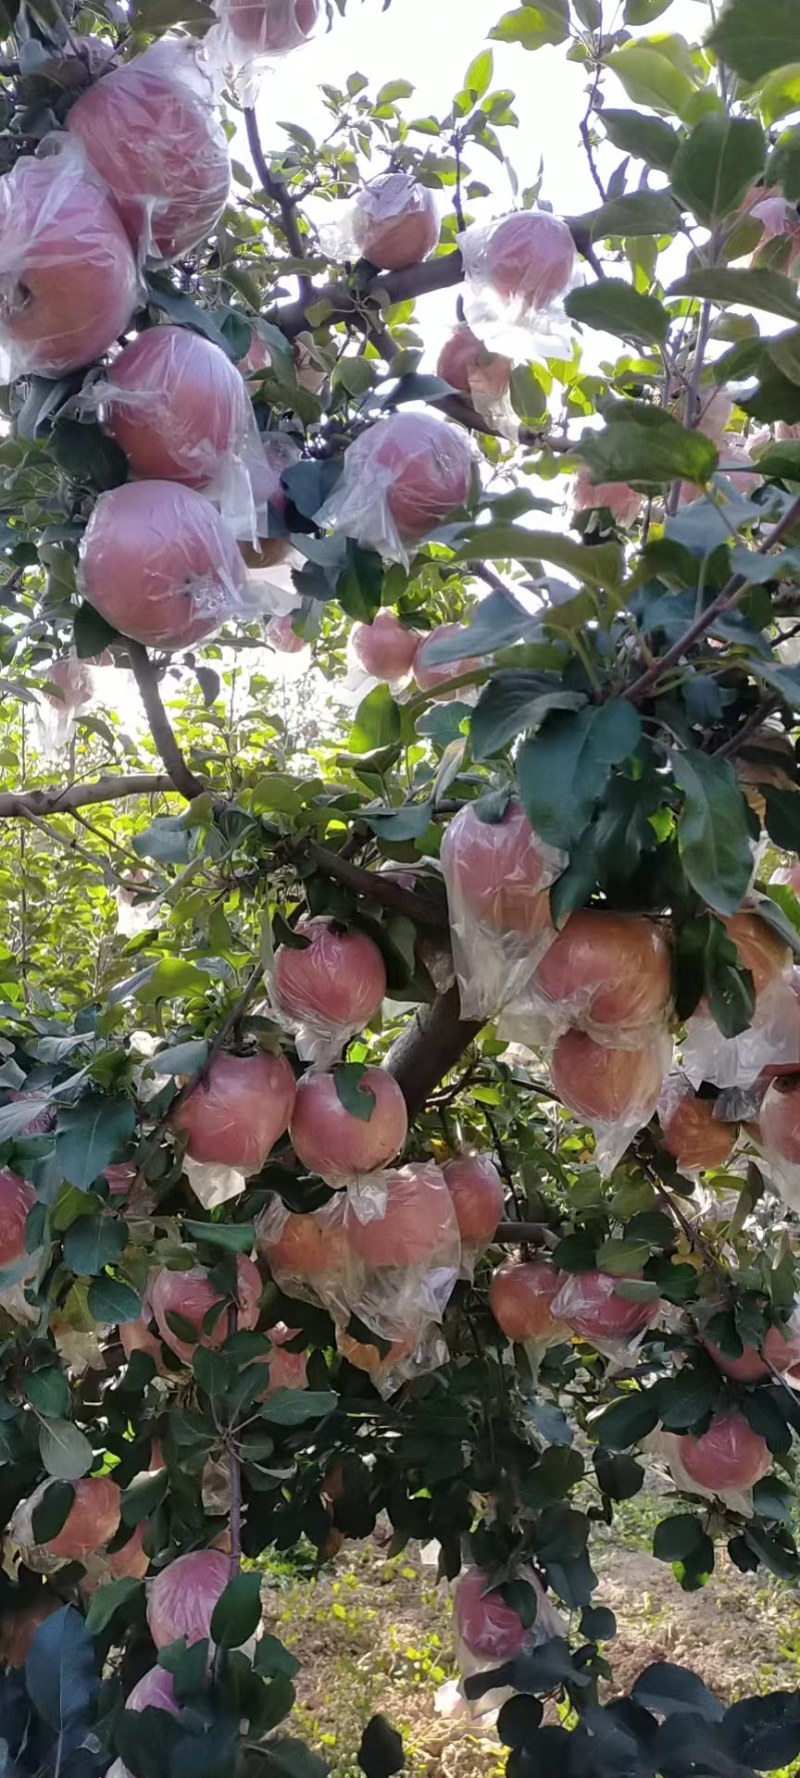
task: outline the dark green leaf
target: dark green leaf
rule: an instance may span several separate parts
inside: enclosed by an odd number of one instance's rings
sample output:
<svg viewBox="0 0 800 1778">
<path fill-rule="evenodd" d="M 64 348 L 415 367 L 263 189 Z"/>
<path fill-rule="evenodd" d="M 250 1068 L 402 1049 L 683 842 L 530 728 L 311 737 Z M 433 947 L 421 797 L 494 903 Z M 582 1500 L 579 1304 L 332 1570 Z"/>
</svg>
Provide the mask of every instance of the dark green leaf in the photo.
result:
<svg viewBox="0 0 800 1778">
<path fill-rule="evenodd" d="M 742 200 L 763 171 L 765 159 L 763 130 L 756 121 L 715 113 L 701 119 L 678 149 L 671 167 L 671 185 L 676 197 L 690 209 L 698 220 L 712 228 L 739 208 Z"/>
<path fill-rule="evenodd" d="M 389 1778 L 403 1770 L 406 1763 L 402 1737 L 382 1714 L 375 1714 L 365 1726 L 357 1755 L 357 1761 L 367 1778 Z"/>
<path fill-rule="evenodd" d="M 491 560 L 546 561 L 565 570 L 587 584 L 600 587 L 617 588 L 622 578 L 622 559 L 619 545 L 612 543 L 587 547 L 558 532 L 539 532 L 507 524 L 493 524 L 472 529 L 454 551 L 454 560 L 468 562 L 476 559 Z"/>
<path fill-rule="evenodd" d="M 70 1482 L 53 1481 L 45 1490 L 32 1513 L 32 1527 L 34 1544 L 45 1544 L 57 1536 L 64 1526 L 75 1500 L 75 1491 Z"/>
<path fill-rule="evenodd" d="M 136 1320 L 141 1313 L 141 1298 L 130 1286 L 107 1276 L 93 1280 L 89 1287 L 88 1298 L 89 1311 L 98 1323 L 123 1323 Z"/>
<path fill-rule="evenodd" d="M 92 1596 L 86 1618 L 86 1627 L 92 1637 L 101 1634 L 108 1626 L 118 1609 L 127 1604 L 142 1591 L 142 1582 L 130 1576 L 104 1583 Z"/>
<path fill-rule="evenodd" d="M 399 708 L 386 684 L 379 684 L 359 703 L 349 737 L 349 748 L 354 753 L 370 752 L 399 741 L 401 734 L 401 717 Z"/>
<path fill-rule="evenodd" d="M 621 280 L 608 278 L 591 285 L 579 287 L 570 292 L 565 300 L 565 310 L 573 320 L 646 346 L 653 342 L 664 343 L 669 330 L 669 316 L 661 303 L 654 297 L 639 293 L 629 284 Z"/>
<path fill-rule="evenodd" d="M 261 1417 L 280 1425 L 289 1426 L 301 1425 L 310 1420 L 320 1419 L 337 1407 L 338 1397 L 330 1391 L 304 1391 L 281 1388 L 276 1390 L 262 1406 Z"/>
<path fill-rule="evenodd" d="M 119 1259 L 127 1244 L 128 1232 L 126 1222 L 109 1212 L 103 1212 L 97 1215 L 82 1216 L 72 1223 L 65 1233 L 63 1242 L 64 1260 L 73 1272 L 83 1276 L 95 1276 Z"/>
<path fill-rule="evenodd" d="M 704 1535 L 703 1526 L 697 1517 L 690 1513 L 679 1513 L 663 1520 L 656 1526 L 653 1537 L 653 1553 L 656 1559 L 670 1563 L 691 1557 L 692 1552 L 698 1547 Z"/>
<path fill-rule="evenodd" d="M 736 774 L 728 761 L 693 751 L 672 754 L 672 768 L 676 781 L 684 793 L 684 803 L 678 821 L 678 844 L 685 872 L 694 889 L 718 914 L 731 915 L 738 909 L 748 888 L 752 867 L 752 853 L 744 799 Z"/>
<path fill-rule="evenodd" d="M 708 480 L 716 467 L 718 456 L 715 444 L 697 431 L 684 428 L 664 410 L 638 400 L 607 404 L 604 410 L 607 423 L 603 429 L 584 433 L 579 442 L 580 454 L 588 464 L 596 482 L 625 481 L 637 484 L 659 484 L 679 478 L 702 484 Z"/>
<path fill-rule="evenodd" d="M 641 733 L 639 716 L 631 704 L 619 698 L 604 705 L 548 718 L 536 737 L 524 742 L 517 760 L 517 775 L 520 795 L 534 829 L 550 843 L 569 850 L 582 833 L 598 799 L 603 795 L 613 766 L 622 763 L 636 750 Z"/>
<path fill-rule="evenodd" d="M 747 82 L 757 82 L 772 71 L 800 61 L 800 25 L 794 5 L 786 0 L 762 0 L 756 9 L 751 0 L 728 0 L 707 41 L 719 59 Z"/>
<path fill-rule="evenodd" d="M 698 1713 L 712 1723 L 720 1721 L 724 1713 L 723 1707 L 698 1677 L 686 1669 L 668 1662 L 658 1662 L 648 1666 L 636 1681 L 631 1692 L 632 1698 L 645 1708 L 666 1717 L 677 1711 Z"/>
<path fill-rule="evenodd" d="M 39 1716 L 61 1738 L 70 1726 L 85 1720 L 88 1728 L 88 1715 L 99 1686 L 93 1644 L 82 1615 L 73 1606 L 65 1606 L 47 1619 L 35 1632 L 25 1666 L 25 1682 L 28 1694 Z"/>
<path fill-rule="evenodd" d="M 612 236 L 630 237 L 675 234 L 680 226 L 680 210 L 669 192 L 642 190 L 611 199 L 596 210 L 569 220 L 573 226 L 588 233 L 591 240 L 597 242 Z"/>
<path fill-rule="evenodd" d="M 633 156 L 662 171 L 669 171 L 680 141 L 677 132 L 663 119 L 648 116 L 638 111 L 603 108 L 601 120 L 611 143 L 624 153 Z"/>
<path fill-rule="evenodd" d="M 135 1129 L 136 1119 L 135 1109 L 130 1099 L 91 1092 L 75 1106 L 62 1109 L 59 1114 L 56 1142 L 56 1157 L 66 1180 L 85 1190 L 109 1165 L 125 1158 Z"/>
<path fill-rule="evenodd" d="M 90 1471 L 94 1463 L 94 1454 L 91 1445 L 83 1432 L 73 1423 L 64 1418 L 42 1419 L 39 1429 L 39 1448 L 42 1462 L 48 1474 L 60 1480 L 73 1481 L 80 1479 Z"/>
<path fill-rule="evenodd" d="M 59 418 L 54 425 L 48 447 L 59 466 L 71 480 L 92 490 L 106 491 L 118 486 L 128 479 L 128 463 L 124 451 L 95 423 L 77 421 Z"/>
<path fill-rule="evenodd" d="M 346 1111 L 360 1121 L 367 1122 L 371 1120 L 376 1104 L 375 1094 L 369 1087 L 364 1085 L 365 1065 L 358 1063 L 340 1063 L 332 1070 L 337 1096 L 340 1103 Z"/>
<path fill-rule="evenodd" d="M 593 1428 L 600 1444 L 606 1450 L 623 1452 L 653 1431 L 658 1421 L 658 1411 L 653 1394 L 637 1390 L 628 1393 L 605 1409 L 594 1423 Z"/>
<path fill-rule="evenodd" d="M 734 304 L 775 314 L 794 320 L 800 320 L 800 302 L 795 281 L 779 273 L 760 268 L 742 269 L 717 267 L 695 269 L 671 286 L 668 294 L 694 296 L 722 304 Z"/>
<path fill-rule="evenodd" d="M 256 1631 L 260 1623 L 262 1614 L 261 1593 L 261 1577 L 259 1572 L 242 1572 L 233 1576 L 215 1606 L 211 1620 L 211 1638 L 219 1646 L 232 1649 L 241 1647 Z"/>
<path fill-rule="evenodd" d="M 31 1405 L 41 1414 L 58 1418 L 68 1415 L 70 1404 L 70 1392 L 67 1376 L 57 1365 L 45 1368 L 26 1374 L 23 1384 L 24 1392 Z"/>
<path fill-rule="evenodd" d="M 569 31 L 569 11 L 568 0 L 537 0 L 537 4 L 524 4 L 505 14 L 489 32 L 490 38 L 506 43 L 519 43 L 524 49 L 535 50 L 544 45 L 555 45 L 564 41 Z"/>
<path fill-rule="evenodd" d="M 486 759 L 503 747 L 519 733 L 538 727 L 550 710 L 558 709 L 575 710 L 587 702 L 585 694 L 553 687 L 545 676 L 533 670 L 500 669 L 483 688 L 471 719 L 470 730 L 473 757 L 478 761 Z"/>
<path fill-rule="evenodd" d="M 254 1243 L 253 1225 L 249 1223 L 228 1224 L 187 1220 L 183 1221 L 183 1229 L 190 1239 L 205 1242 L 228 1253 L 248 1253 L 252 1250 Z"/>
</svg>

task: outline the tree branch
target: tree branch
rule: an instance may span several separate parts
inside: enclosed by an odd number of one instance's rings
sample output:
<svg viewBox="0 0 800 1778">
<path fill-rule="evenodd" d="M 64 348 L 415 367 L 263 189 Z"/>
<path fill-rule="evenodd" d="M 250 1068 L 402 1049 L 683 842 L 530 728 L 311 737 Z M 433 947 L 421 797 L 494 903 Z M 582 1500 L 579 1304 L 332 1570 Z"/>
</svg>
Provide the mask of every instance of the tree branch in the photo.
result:
<svg viewBox="0 0 800 1778">
<path fill-rule="evenodd" d="M 277 325 L 286 338 L 292 339 L 308 327 L 307 308 L 324 302 L 330 304 L 330 311 L 325 318 L 325 325 L 356 320 L 362 312 L 365 301 L 373 301 L 383 308 L 436 291 L 453 287 L 463 281 L 463 265 L 460 251 L 456 250 L 413 267 L 394 272 L 378 274 L 369 281 L 360 293 L 341 283 L 311 288 L 309 296 L 275 309 L 267 317 Z"/>
<path fill-rule="evenodd" d="M 296 206 L 283 180 L 272 172 L 265 157 L 261 142 L 255 110 L 246 106 L 244 113 L 248 142 L 255 171 L 267 196 L 275 202 L 280 210 L 285 236 L 291 252 L 295 258 L 302 259 L 306 257 L 305 241 L 299 227 Z M 299 279 L 303 302 L 311 300 L 312 285 L 307 275 L 301 275 Z"/>
<path fill-rule="evenodd" d="M 431 1006 L 419 1009 L 389 1051 L 385 1066 L 398 1082 L 406 1100 L 410 1121 L 414 1120 L 437 1085 L 451 1070 L 482 1028 L 482 1021 L 465 1021 L 460 1018 L 459 987 L 455 984 Z"/>
<path fill-rule="evenodd" d="M 444 933 L 449 933 L 449 923 L 446 913 L 435 908 L 421 896 L 397 883 L 390 876 L 356 865 L 338 853 L 311 840 L 302 843 L 301 855 L 312 863 L 322 873 L 344 884 L 360 896 L 376 900 L 381 904 L 409 917 L 417 924 Z"/>
<path fill-rule="evenodd" d="M 16 792 L 0 792 L 0 819 L 34 816 L 39 817 L 62 813 L 69 814 L 79 807 L 102 803 L 109 803 L 127 798 L 173 791 L 175 787 L 172 778 L 162 774 L 135 774 L 126 776 L 110 776 L 84 783 L 77 783 L 64 787 L 55 787 Z"/>
<path fill-rule="evenodd" d="M 191 772 L 178 745 L 161 698 L 156 671 L 145 649 L 140 643 L 128 641 L 128 652 L 130 663 L 140 694 L 153 741 L 175 789 L 189 801 L 203 795 L 207 787 Z"/>
</svg>

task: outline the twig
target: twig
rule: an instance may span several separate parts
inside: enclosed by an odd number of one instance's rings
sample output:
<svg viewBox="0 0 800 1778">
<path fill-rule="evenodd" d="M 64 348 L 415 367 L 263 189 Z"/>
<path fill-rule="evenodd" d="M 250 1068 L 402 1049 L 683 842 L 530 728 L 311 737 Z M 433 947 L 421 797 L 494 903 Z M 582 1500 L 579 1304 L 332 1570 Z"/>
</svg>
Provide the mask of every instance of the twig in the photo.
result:
<svg viewBox="0 0 800 1778">
<path fill-rule="evenodd" d="M 446 914 L 431 906 L 423 897 L 397 883 L 388 875 L 368 870 L 351 862 L 338 853 L 313 841 L 304 842 L 301 849 L 302 855 L 324 874 L 352 889 L 360 896 L 375 899 L 383 905 L 409 917 L 417 924 L 442 932 L 449 932 L 449 924 Z"/>
<path fill-rule="evenodd" d="M 143 859 L 122 846 L 114 839 L 85 818 L 73 809 L 70 813 L 72 818 L 79 823 L 83 828 L 129 864 L 134 866 L 139 871 L 142 867 Z"/>
<path fill-rule="evenodd" d="M 145 649 L 140 643 L 128 641 L 128 653 L 131 666 L 142 701 L 153 741 L 176 790 L 190 802 L 206 793 L 206 786 L 191 771 L 186 762 L 174 734 L 161 698 L 157 673 Z"/>
<path fill-rule="evenodd" d="M 586 155 L 592 179 L 603 203 L 607 202 L 607 193 L 598 172 L 590 136 L 589 123 L 594 110 L 602 71 L 601 57 L 603 48 L 602 37 L 599 33 L 595 51 L 597 60 L 593 82 L 589 94 L 586 110 L 579 126 L 579 131 Z"/>
<path fill-rule="evenodd" d="M 0 796 L 0 819 L 73 813 L 76 808 L 101 803 L 109 803 L 127 798 L 171 792 L 175 787 L 172 778 L 162 774 L 137 774 L 125 776 L 106 777 L 93 781 L 52 788 L 2 792 Z"/>
<path fill-rule="evenodd" d="M 780 703 L 780 699 L 775 696 L 763 699 L 737 732 L 713 752 L 713 757 L 724 758 L 734 755 L 743 743 L 760 729 L 765 720 Z"/>
<path fill-rule="evenodd" d="M 522 1205 L 504 1145 L 498 1131 L 496 1123 L 487 1106 L 482 1106 L 483 1114 L 490 1131 L 503 1176 L 514 1203 L 518 1223 L 521 1228 L 524 1220 Z M 524 1238 L 519 1234 L 518 1239 Z"/>
<path fill-rule="evenodd" d="M 284 182 L 271 171 L 263 151 L 255 112 L 253 108 L 245 107 L 244 114 L 249 147 L 255 169 L 264 191 L 277 204 L 280 211 L 287 242 L 294 257 L 301 260 L 306 257 L 305 242 L 299 227 L 296 206 Z M 299 279 L 302 300 L 307 303 L 312 291 L 311 281 L 307 274 L 300 274 Z"/>
<path fill-rule="evenodd" d="M 696 429 L 701 415 L 699 409 L 699 387 L 710 330 L 712 309 L 710 301 L 704 301 L 701 308 L 696 341 L 693 355 L 691 371 L 684 404 L 684 425 L 688 430 Z M 672 516 L 677 510 L 681 485 L 679 477 L 672 483 L 667 503 L 667 513 Z M 716 245 L 712 236 L 713 257 L 716 258 Z"/>
<path fill-rule="evenodd" d="M 643 701 L 666 671 L 680 661 L 691 646 L 710 630 L 719 616 L 733 608 L 752 583 L 742 574 L 734 574 L 716 598 L 673 645 L 659 658 L 623 694 L 627 700 L 636 703 Z M 791 504 L 779 522 L 762 542 L 754 554 L 764 556 L 800 519 L 800 495 Z"/>
</svg>

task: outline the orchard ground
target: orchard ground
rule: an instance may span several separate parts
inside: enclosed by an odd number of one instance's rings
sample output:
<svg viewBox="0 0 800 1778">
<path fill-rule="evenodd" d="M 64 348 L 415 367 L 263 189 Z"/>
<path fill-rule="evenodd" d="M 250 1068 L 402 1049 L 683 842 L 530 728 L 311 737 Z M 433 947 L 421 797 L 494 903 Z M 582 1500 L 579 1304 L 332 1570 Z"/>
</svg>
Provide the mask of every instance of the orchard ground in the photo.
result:
<svg viewBox="0 0 800 1778">
<path fill-rule="evenodd" d="M 501 1778 L 506 1756 L 489 1716 L 483 1722 L 440 1715 L 434 1702 L 439 1688 L 456 1678 L 449 1590 L 413 1543 L 399 1556 L 388 1559 L 378 1536 L 350 1546 L 314 1579 L 312 1563 L 265 1557 L 265 1623 L 303 1663 L 296 1680 L 297 1702 L 286 1729 L 303 1737 L 330 1761 L 332 1778 L 360 1778 L 356 1757 L 363 1724 L 375 1711 L 383 1712 L 402 1733 L 411 1778 Z M 761 1573 L 743 1575 L 722 1554 L 708 1584 L 696 1592 L 683 1592 L 668 1567 L 651 1556 L 653 1532 L 666 1503 L 650 1488 L 616 1508 L 613 1528 L 598 1530 L 592 1558 L 600 1582 L 596 1600 L 615 1612 L 618 1636 L 605 1650 L 614 1674 L 606 1696 L 628 1692 L 649 1663 L 665 1660 L 691 1667 L 723 1701 L 797 1687 L 800 1676 L 800 1601 L 793 1586 Z M 777 1778 L 800 1772 L 798 1761 L 779 1771 Z"/>
</svg>

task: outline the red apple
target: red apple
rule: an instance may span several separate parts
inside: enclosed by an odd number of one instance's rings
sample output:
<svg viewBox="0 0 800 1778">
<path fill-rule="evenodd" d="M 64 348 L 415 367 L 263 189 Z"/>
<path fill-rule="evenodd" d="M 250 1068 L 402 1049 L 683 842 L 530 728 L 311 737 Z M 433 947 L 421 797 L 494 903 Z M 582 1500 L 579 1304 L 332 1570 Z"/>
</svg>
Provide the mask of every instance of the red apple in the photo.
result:
<svg viewBox="0 0 800 1778">
<path fill-rule="evenodd" d="M 476 657 L 464 657 L 455 660 L 426 664 L 433 643 L 446 639 L 460 637 L 465 633 L 465 626 L 457 623 L 437 625 L 426 635 L 419 638 L 413 663 L 414 678 L 422 691 L 434 690 L 461 674 L 473 672 L 480 664 Z"/>
<path fill-rule="evenodd" d="M 441 856 L 450 902 L 451 920 L 457 919 L 458 905 L 463 905 L 472 917 L 494 931 L 542 935 L 551 928 L 548 889 L 558 872 L 557 856 L 537 838 L 520 803 L 511 800 L 500 822 L 483 822 L 470 804 L 464 807 L 450 823 L 442 841 Z"/>
<path fill-rule="evenodd" d="M 458 1251 L 458 1224 L 452 1199 L 439 1168 L 430 1163 L 415 1163 L 387 1174 L 388 1199 L 383 1217 L 363 1223 L 349 1209 L 345 1211 L 348 1237 L 354 1252 L 369 1266 L 402 1268 L 419 1265 L 447 1264 Z"/>
<path fill-rule="evenodd" d="M 435 248 L 439 239 L 440 225 L 436 203 L 432 192 L 410 173 L 390 172 L 378 176 L 363 187 L 355 200 L 352 217 L 353 235 L 358 252 L 375 266 L 387 270 L 398 270 L 420 264 Z"/>
<path fill-rule="evenodd" d="M 608 509 L 617 524 L 625 528 L 633 524 L 641 511 L 644 497 L 624 482 L 592 483 L 588 467 L 581 466 L 576 475 L 572 489 L 572 504 L 574 512 L 579 513 L 590 510 Z"/>
<path fill-rule="evenodd" d="M 494 1272 L 489 1289 L 489 1305 L 496 1321 L 507 1338 L 515 1342 L 557 1343 L 570 1337 L 570 1328 L 552 1314 L 552 1303 L 565 1282 L 565 1276 L 544 1260 L 526 1261 L 510 1258 Z"/>
<path fill-rule="evenodd" d="M 762 1102 L 759 1122 L 760 1136 L 765 1149 L 792 1165 L 800 1164 L 800 1078 L 796 1076 L 774 1079 L 769 1086 Z"/>
<path fill-rule="evenodd" d="M 293 626 L 299 614 L 295 611 L 282 616 L 273 618 L 266 628 L 265 637 L 270 647 L 277 652 L 293 655 L 302 652 L 306 645 L 303 637 L 297 634 Z"/>
<path fill-rule="evenodd" d="M 295 1020 L 355 1031 L 368 1024 L 377 1012 L 385 996 L 387 987 L 385 966 L 379 949 L 369 937 L 356 929 L 344 930 L 322 916 L 305 921 L 298 931 L 311 942 L 303 949 L 282 945 L 276 952 L 274 966 L 275 1003 L 279 1012 Z"/>
<path fill-rule="evenodd" d="M 0 1270 L 19 1264 L 26 1254 L 25 1235 L 27 1217 L 36 1201 L 35 1191 L 30 1184 L 8 1168 L 1 1168 L 0 1173 Z"/>
<path fill-rule="evenodd" d="M 402 624 L 392 609 L 383 608 L 370 623 L 356 623 L 351 633 L 352 648 L 356 658 L 365 671 L 377 679 L 391 683 L 404 679 L 413 667 L 419 640 L 418 633 Z"/>
<path fill-rule="evenodd" d="M 564 1320 L 576 1335 L 590 1342 L 603 1339 L 628 1340 L 642 1332 L 656 1319 L 661 1307 L 660 1299 L 643 1303 L 628 1300 L 617 1293 L 617 1286 L 622 1280 L 597 1270 L 589 1270 L 563 1277 L 562 1286 L 552 1304 L 553 1313 Z M 639 1272 L 626 1275 L 638 1279 Z"/>
<path fill-rule="evenodd" d="M 503 1216 L 504 1206 L 504 1189 L 501 1177 L 490 1158 L 484 1154 L 466 1152 L 446 1162 L 441 1169 L 452 1199 L 462 1240 L 469 1243 L 485 1243 L 491 1241 Z"/>
<path fill-rule="evenodd" d="M 248 1175 L 260 1171 L 279 1137 L 287 1129 L 295 1099 L 295 1078 L 285 1055 L 260 1052 L 242 1057 L 224 1053 L 215 1056 L 205 1075 L 171 1117 L 174 1130 L 188 1134 L 187 1155 L 195 1161 L 228 1166 Z"/>
<path fill-rule="evenodd" d="M 738 1382 L 751 1383 L 762 1381 L 771 1375 L 770 1366 L 782 1373 L 790 1372 L 800 1361 L 800 1329 L 790 1323 L 786 1326 L 770 1325 L 766 1330 L 761 1347 L 745 1344 L 738 1359 L 728 1356 L 708 1338 L 703 1337 L 702 1342 L 717 1366 L 725 1375 Z"/>
<path fill-rule="evenodd" d="M 382 1068 L 372 1067 L 364 1070 L 358 1091 L 374 1094 L 374 1104 L 369 1117 L 363 1120 L 347 1110 L 340 1100 L 333 1074 L 319 1073 L 310 1075 L 299 1083 L 290 1129 L 292 1144 L 301 1163 L 311 1171 L 332 1182 L 339 1177 L 371 1172 L 386 1165 L 394 1159 L 405 1143 L 408 1127 L 406 1104 L 401 1090 L 394 1078 Z"/>
<path fill-rule="evenodd" d="M 198 490 L 217 484 L 226 462 L 243 447 L 251 422 L 251 408 L 242 378 L 221 347 L 183 327 L 159 326 L 147 330 L 126 346 L 110 368 L 106 420 L 112 435 L 128 457 L 133 475 L 141 479 L 175 480 Z"/>
<path fill-rule="evenodd" d="M 754 1431 L 742 1413 L 733 1412 L 713 1418 L 707 1431 L 699 1435 L 687 1434 L 679 1439 L 678 1450 L 681 1463 L 692 1480 L 716 1494 L 726 1491 L 750 1488 L 766 1474 L 771 1464 L 770 1452 L 764 1438 Z"/>
<path fill-rule="evenodd" d="M 783 939 L 755 912 L 744 910 L 722 920 L 728 934 L 736 946 L 743 965 L 752 973 L 756 994 L 761 995 L 770 984 L 788 969 L 790 957 L 789 948 Z"/>
<path fill-rule="evenodd" d="M 298 1389 L 302 1390 L 308 1388 L 307 1371 L 308 1354 L 306 1350 L 295 1352 L 286 1349 L 287 1342 L 295 1338 L 298 1330 L 290 1328 L 284 1323 L 278 1323 L 267 1331 L 272 1347 L 267 1361 L 269 1365 L 269 1384 L 262 1399 L 267 1398 L 280 1388 Z"/>
<path fill-rule="evenodd" d="M 73 711 L 83 708 L 91 702 L 94 695 L 94 679 L 90 665 L 74 656 L 67 656 L 55 661 L 47 669 L 47 679 L 58 688 L 62 696 L 56 697 L 45 691 L 46 700 L 57 708 Z"/>
<path fill-rule="evenodd" d="M 0 181 L 0 344 L 8 348 L 11 376 L 29 372 L 55 378 L 94 362 L 129 324 L 137 296 L 136 268 L 130 244 L 105 187 L 84 164 L 81 155 L 67 151 L 37 159 L 23 155 Z"/>
<path fill-rule="evenodd" d="M 665 1023 L 671 1003 L 671 951 L 662 926 L 656 921 L 599 909 L 587 909 L 572 914 L 539 963 L 534 979 L 537 990 L 575 1024 L 589 1024 L 613 1035 L 615 1030 L 635 1037 Z"/>
<path fill-rule="evenodd" d="M 401 411 L 370 426 L 347 448 L 342 489 L 334 492 L 331 504 L 341 527 L 358 540 L 376 547 L 391 541 L 395 531 L 402 544 L 416 545 L 469 498 L 472 482 L 473 462 L 471 449 L 465 434 L 437 417 L 423 412 Z"/>
<path fill-rule="evenodd" d="M 542 310 L 564 295 L 574 274 L 576 254 L 571 232 L 564 221 L 543 211 L 526 211 L 509 215 L 492 227 L 485 257 L 486 277 L 495 293 L 507 302 L 521 305 L 532 311 Z"/>
<path fill-rule="evenodd" d="M 84 1477 L 74 1482 L 74 1500 L 62 1529 L 44 1545 L 50 1554 L 69 1560 L 81 1561 L 104 1546 L 115 1535 L 120 1523 L 120 1488 L 110 1477 Z"/>
<path fill-rule="evenodd" d="M 163 1372 L 164 1368 L 161 1342 L 151 1330 L 146 1319 L 143 1317 L 136 1320 L 119 1324 L 119 1337 L 125 1356 L 129 1361 L 135 1351 L 141 1351 L 152 1357 L 159 1372 Z"/>
<path fill-rule="evenodd" d="M 673 1156 L 683 1169 L 698 1170 L 724 1167 L 736 1144 L 738 1124 L 725 1122 L 714 1116 L 715 1100 L 700 1097 L 690 1089 L 669 1108 L 659 1113 L 664 1148 Z"/>
<path fill-rule="evenodd" d="M 253 329 L 247 353 L 237 361 L 237 368 L 242 375 L 258 374 L 269 369 L 272 362 L 272 358 L 269 348 L 259 334 Z"/>
<path fill-rule="evenodd" d="M 211 1334 L 203 1330 L 203 1318 L 224 1299 L 201 1267 L 183 1273 L 163 1268 L 150 1281 L 147 1292 L 149 1309 L 157 1325 L 162 1341 L 187 1363 L 191 1363 L 196 1346 L 217 1347 L 223 1344 L 228 1334 L 228 1315 L 224 1307 L 217 1317 Z M 258 1320 L 261 1289 L 261 1279 L 254 1261 L 243 1255 L 237 1255 L 238 1294 L 238 1331 L 254 1328 Z M 170 1328 L 167 1315 L 174 1312 L 192 1326 L 197 1335 L 196 1342 L 190 1344 Z"/>
<path fill-rule="evenodd" d="M 180 1556 L 160 1571 L 152 1582 L 147 1605 L 147 1622 L 156 1648 L 164 1648 L 181 1636 L 190 1645 L 209 1637 L 213 1612 L 232 1575 L 230 1556 L 218 1550 L 202 1549 Z"/>
<path fill-rule="evenodd" d="M 517 1612 L 504 1601 L 499 1591 L 490 1588 L 488 1576 L 478 1568 L 469 1568 L 462 1574 L 456 1586 L 454 1606 L 456 1627 L 461 1640 L 471 1654 L 496 1663 L 508 1661 L 520 1653 L 526 1642 L 526 1630 Z"/>
<path fill-rule="evenodd" d="M 282 55 L 300 46 L 311 35 L 319 15 L 319 0 L 225 0 L 224 20 L 236 46 L 241 46 L 252 57 Z"/>
<path fill-rule="evenodd" d="M 215 115 L 211 80 L 201 71 L 194 48 L 184 40 L 165 40 L 151 45 L 143 54 L 109 72 L 85 90 L 68 113 L 67 126 L 82 143 L 90 162 L 112 190 L 126 230 L 137 248 L 150 246 L 155 256 L 168 260 L 182 257 L 211 234 L 227 201 L 231 170 L 226 141 Z"/>
<path fill-rule="evenodd" d="M 83 588 L 86 598 L 112 626 L 145 645 L 171 649 L 185 648 L 211 635 L 235 614 L 245 586 L 245 573 L 236 541 L 210 502 L 197 491 L 167 480 L 127 483 L 98 496 L 81 545 Z"/>
<path fill-rule="evenodd" d="M 657 1105 L 664 1074 L 664 1060 L 661 1044 L 643 1045 L 636 1050 L 614 1048 L 596 1042 L 584 1032 L 570 1029 L 557 1040 L 551 1060 L 551 1078 L 555 1096 L 579 1118 L 590 1124 L 613 1124 L 637 1119 L 647 1121 Z"/>
<path fill-rule="evenodd" d="M 458 391 L 487 402 L 501 402 L 508 393 L 513 365 L 510 359 L 488 350 L 467 325 L 462 323 L 452 334 L 441 350 L 437 365 L 437 375 Z"/>
<path fill-rule="evenodd" d="M 315 1279 L 324 1276 L 330 1279 L 343 1277 L 349 1264 L 349 1247 L 339 1220 L 313 1213 L 289 1213 L 278 1232 L 262 1233 L 257 1226 L 258 1248 L 274 1277 L 280 1276 Z"/>
<path fill-rule="evenodd" d="M 143 1521 L 138 1523 L 124 1545 L 116 1551 L 108 1553 L 107 1558 L 111 1578 L 115 1580 L 125 1578 L 143 1579 L 149 1571 L 149 1559 L 143 1547 L 145 1526 Z"/>
</svg>

